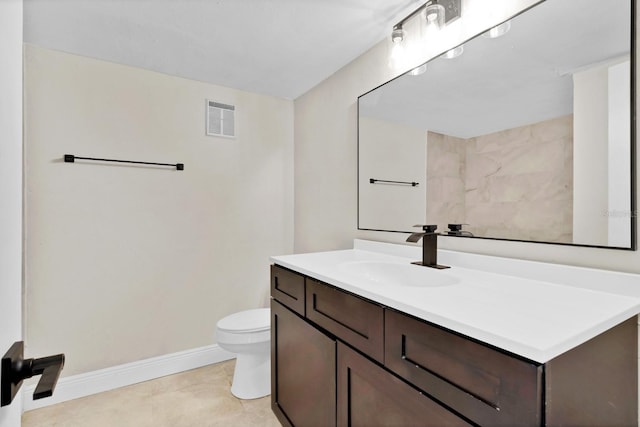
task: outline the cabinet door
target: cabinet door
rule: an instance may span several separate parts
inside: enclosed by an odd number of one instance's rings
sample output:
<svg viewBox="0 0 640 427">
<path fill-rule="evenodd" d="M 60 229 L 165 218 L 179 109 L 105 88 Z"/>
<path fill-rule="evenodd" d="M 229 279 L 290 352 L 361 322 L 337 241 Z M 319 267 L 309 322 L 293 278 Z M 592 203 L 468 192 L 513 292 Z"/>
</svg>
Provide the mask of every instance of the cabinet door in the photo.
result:
<svg viewBox="0 0 640 427">
<path fill-rule="evenodd" d="M 356 296 L 317 281 L 308 278 L 306 282 L 306 317 L 340 339 L 348 343 L 377 361 L 382 362 L 384 355 L 384 311 L 383 307 Z"/>
<path fill-rule="evenodd" d="M 272 323 L 271 357 L 272 365 L 272 409 L 282 424 L 286 426 L 309 427 L 321 427 L 334 426 L 336 422 L 336 384 L 335 380 L 336 358 L 336 345 L 335 341 L 313 327 L 297 315 L 273 299 L 271 303 Z"/>
<path fill-rule="evenodd" d="M 374 363 L 338 341 L 338 386 L 337 393 L 338 416 L 337 425 L 346 427 L 405 426 L 438 427 L 457 426 L 471 426 L 467 422 Z"/>
</svg>

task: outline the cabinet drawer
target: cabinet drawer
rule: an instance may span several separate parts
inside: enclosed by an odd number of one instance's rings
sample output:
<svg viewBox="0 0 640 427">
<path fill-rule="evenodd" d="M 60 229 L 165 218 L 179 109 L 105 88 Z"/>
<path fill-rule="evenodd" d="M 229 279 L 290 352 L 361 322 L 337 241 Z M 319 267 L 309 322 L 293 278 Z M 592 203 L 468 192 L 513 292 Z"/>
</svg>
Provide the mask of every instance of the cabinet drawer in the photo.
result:
<svg viewBox="0 0 640 427">
<path fill-rule="evenodd" d="M 277 265 L 271 265 L 271 296 L 275 299 L 299 314 L 305 316 L 305 277 Z"/>
<path fill-rule="evenodd" d="M 306 286 L 306 317 L 331 333 L 379 362 L 383 362 L 384 352 L 383 329 L 384 309 L 380 306 L 327 285 L 323 284 L 312 279 L 307 279 Z"/>
<path fill-rule="evenodd" d="M 525 426 L 540 425 L 542 404 L 541 397 L 542 367 L 513 357 L 450 332 L 392 310 L 385 310 L 385 366 L 446 405 L 453 407 L 461 414 L 480 425 L 501 426 Z"/>
</svg>

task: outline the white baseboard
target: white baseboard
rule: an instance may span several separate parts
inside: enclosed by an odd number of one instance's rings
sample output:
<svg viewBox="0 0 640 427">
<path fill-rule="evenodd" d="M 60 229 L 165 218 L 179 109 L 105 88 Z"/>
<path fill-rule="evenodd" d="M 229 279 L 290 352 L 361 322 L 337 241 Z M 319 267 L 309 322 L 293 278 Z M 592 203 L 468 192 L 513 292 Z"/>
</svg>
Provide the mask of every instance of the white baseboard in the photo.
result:
<svg viewBox="0 0 640 427">
<path fill-rule="evenodd" d="M 217 345 L 211 345 L 203 347 L 142 360 L 86 373 L 62 378 L 58 382 L 52 397 L 33 401 L 33 394 L 36 384 L 23 387 L 23 412 L 102 392 L 146 381 L 232 359 L 235 355 L 224 350 Z"/>
</svg>

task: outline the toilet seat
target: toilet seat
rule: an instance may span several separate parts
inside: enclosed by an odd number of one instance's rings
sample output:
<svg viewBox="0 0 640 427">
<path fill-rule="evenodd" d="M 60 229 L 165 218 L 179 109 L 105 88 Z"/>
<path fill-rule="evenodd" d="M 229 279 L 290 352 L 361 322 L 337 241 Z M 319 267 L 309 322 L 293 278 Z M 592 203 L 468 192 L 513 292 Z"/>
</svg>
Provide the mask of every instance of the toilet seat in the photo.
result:
<svg viewBox="0 0 640 427">
<path fill-rule="evenodd" d="M 262 308 L 243 311 L 229 315 L 218 321 L 217 326 L 218 331 L 234 334 L 240 334 L 261 332 L 270 330 L 270 308 Z"/>
</svg>

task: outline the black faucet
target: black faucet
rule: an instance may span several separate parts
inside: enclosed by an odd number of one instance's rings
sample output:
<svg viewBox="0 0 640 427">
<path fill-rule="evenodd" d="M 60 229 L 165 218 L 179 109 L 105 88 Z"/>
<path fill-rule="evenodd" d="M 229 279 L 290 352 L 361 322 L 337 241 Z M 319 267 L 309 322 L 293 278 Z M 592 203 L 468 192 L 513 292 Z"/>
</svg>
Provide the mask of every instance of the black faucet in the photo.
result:
<svg viewBox="0 0 640 427">
<path fill-rule="evenodd" d="M 423 241 L 423 252 L 422 261 L 413 262 L 413 264 L 439 269 L 445 269 L 451 267 L 437 264 L 437 237 L 439 233 L 436 233 L 437 225 L 415 225 L 415 227 L 422 227 L 423 231 L 411 234 L 406 241 L 414 243 L 418 242 L 422 237 Z"/>
</svg>

